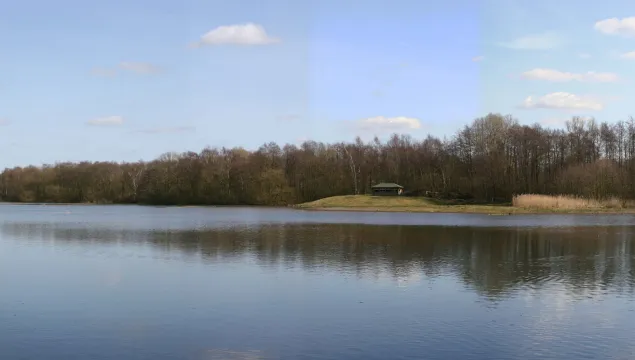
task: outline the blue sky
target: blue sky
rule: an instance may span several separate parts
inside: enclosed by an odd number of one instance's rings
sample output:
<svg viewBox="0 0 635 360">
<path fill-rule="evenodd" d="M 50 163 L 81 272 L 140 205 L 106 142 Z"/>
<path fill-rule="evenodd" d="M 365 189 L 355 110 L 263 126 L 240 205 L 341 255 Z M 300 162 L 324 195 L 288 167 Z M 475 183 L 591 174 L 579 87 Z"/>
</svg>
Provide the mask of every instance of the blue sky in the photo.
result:
<svg viewBox="0 0 635 360">
<path fill-rule="evenodd" d="M 76 0 L 7 2 L 0 17 L 0 166 L 52 163 L 56 161 L 101 160 L 130 161 L 154 158 L 167 151 L 199 150 L 206 146 L 242 146 L 253 149 L 266 142 L 296 143 L 304 139 L 332 142 L 376 135 L 383 138 L 392 133 L 451 135 L 460 127 L 489 112 L 512 114 L 523 123 L 539 122 L 557 127 L 573 115 L 592 116 L 601 121 L 615 121 L 630 116 L 635 48 L 635 11 L 626 1 L 589 2 L 497 0 L 401 1 L 349 0 L 295 1 L 135 1 L 81 2 Z"/>
</svg>

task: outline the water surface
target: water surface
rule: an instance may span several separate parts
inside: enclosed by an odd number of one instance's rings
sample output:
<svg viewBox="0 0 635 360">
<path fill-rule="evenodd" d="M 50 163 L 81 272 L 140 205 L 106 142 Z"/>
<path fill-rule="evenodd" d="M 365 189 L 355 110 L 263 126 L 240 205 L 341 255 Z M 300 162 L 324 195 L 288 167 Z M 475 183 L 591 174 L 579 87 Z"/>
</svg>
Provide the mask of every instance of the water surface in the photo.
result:
<svg viewBox="0 0 635 360">
<path fill-rule="evenodd" d="M 635 316 L 632 238 L 635 234 L 635 216 L 555 215 L 509 216 L 294 211 L 289 209 L 221 208 L 162 208 L 127 206 L 4 206 L 0 206 L 0 359 L 456 359 L 631 359 L 635 354 Z"/>
</svg>

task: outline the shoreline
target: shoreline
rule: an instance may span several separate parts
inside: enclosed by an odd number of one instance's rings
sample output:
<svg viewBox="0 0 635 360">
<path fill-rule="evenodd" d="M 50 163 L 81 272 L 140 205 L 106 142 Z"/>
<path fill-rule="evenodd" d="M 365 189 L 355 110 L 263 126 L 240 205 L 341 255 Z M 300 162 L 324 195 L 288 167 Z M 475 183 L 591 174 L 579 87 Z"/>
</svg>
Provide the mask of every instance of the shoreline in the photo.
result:
<svg viewBox="0 0 635 360">
<path fill-rule="evenodd" d="M 44 206 L 128 206 L 151 207 L 159 207 L 164 208 L 168 207 L 181 208 L 212 208 L 216 207 L 229 208 L 243 207 L 264 208 L 285 208 L 288 206 L 259 205 L 177 205 L 155 204 L 133 203 L 88 203 L 84 202 L 70 203 L 53 203 L 31 202 L 0 202 L 0 205 L 25 206 L 31 205 Z"/>
<path fill-rule="evenodd" d="M 599 206 L 578 207 L 566 206 L 560 208 L 551 206 L 536 207 L 528 206 L 515 206 L 511 203 L 469 203 L 452 200 L 442 200 L 420 197 L 416 198 L 388 197 L 380 197 L 364 195 L 344 195 L 320 199 L 315 201 L 293 205 L 293 208 L 310 211 L 346 211 L 371 212 L 431 213 L 475 214 L 504 216 L 519 215 L 555 215 L 562 214 L 599 215 L 620 215 L 635 214 L 635 207 Z"/>
<path fill-rule="evenodd" d="M 481 209 L 473 208 L 479 206 L 471 206 L 471 209 L 459 208 L 459 209 L 448 206 L 448 208 L 424 208 L 416 209 L 402 208 L 377 208 L 355 207 L 294 207 L 295 209 L 307 211 L 342 212 L 373 212 L 396 213 L 412 213 L 429 214 L 433 213 L 444 214 L 473 214 L 499 216 L 528 215 L 631 215 L 635 214 L 635 209 L 625 209 L 621 210 L 611 209 L 533 209 L 521 208 L 493 209 L 486 207 Z"/>
<path fill-rule="evenodd" d="M 130 206 L 166 208 L 234 208 L 287 209 L 303 211 L 328 212 L 364 212 L 387 213 L 452 214 L 466 214 L 500 216 L 527 215 L 635 215 L 635 208 L 614 209 L 606 208 L 572 209 L 543 209 L 521 208 L 505 205 L 437 205 L 416 207 L 400 206 L 318 206 L 307 203 L 282 206 L 250 205 L 155 205 L 151 204 L 111 203 L 38 203 L 16 202 L 0 202 L 0 205 L 23 206 Z"/>
<path fill-rule="evenodd" d="M 502 203 L 484 203 L 422 197 L 408 197 L 360 195 L 340 195 L 295 205 L 294 208 L 309 211 L 346 211 L 371 212 L 432 213 L 473 214 L 507 216 L 516 215 L 572 215 L 576 214 L 583 215 L 624 215 L 635 214 L 635 206 L 613 206 L 612 202 L 607 202 L 608 207 L 600 203 L 589 206 L 579 206 L 581 202 L 565 198 L 563 203 L 561 198 L 548 198 L 546 203 L 543 198 L 538 204 L 542 206 L 520 205 L 514 206 L 512 202 Z"/>
</svg>

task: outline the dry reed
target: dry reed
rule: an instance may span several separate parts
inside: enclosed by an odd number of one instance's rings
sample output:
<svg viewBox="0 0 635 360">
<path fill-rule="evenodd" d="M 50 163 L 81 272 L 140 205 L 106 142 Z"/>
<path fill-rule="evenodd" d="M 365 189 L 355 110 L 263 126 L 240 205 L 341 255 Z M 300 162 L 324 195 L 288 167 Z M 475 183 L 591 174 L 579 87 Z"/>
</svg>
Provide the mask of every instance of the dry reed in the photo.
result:
<svg viewBox="0 0 635 360">
<path fill-rule="evenodd" d="M 595 209 L 606 208 L 617 209 L 626 208 L 628 204 L 624 201 L 618 198 L 612 198 L 600 200 L 564 195 L 553 196 L 533 194 L 525 194 L 514 196 L 512 203 L 514 207 L 534 209 L 561 209 L 565 210 L 586 209 Z"/>
</svg>

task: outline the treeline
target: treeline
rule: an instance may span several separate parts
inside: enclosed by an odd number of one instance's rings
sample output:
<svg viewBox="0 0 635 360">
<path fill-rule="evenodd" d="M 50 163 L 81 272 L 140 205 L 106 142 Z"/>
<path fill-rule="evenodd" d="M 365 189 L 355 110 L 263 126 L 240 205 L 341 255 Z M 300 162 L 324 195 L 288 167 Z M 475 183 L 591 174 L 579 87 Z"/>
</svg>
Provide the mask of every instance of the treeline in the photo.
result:
<svg viewBox="0 0 635 360">
<path fill-rule="evenodd" d="M 492 201 L 506 201 L 516 194 L 568 194 L 594 198 L 620 197 L 626 199 L 635 199 L 635 119 L 609 124 L 573 117 L 566 125 L 566 129 L 550 129 L 536 125 L 522 125 L 510 116 L 488 114 L 460 130 L 452 138 L 442 139 L 431 136 L 421 140 L 395 134 L 386 142 L 374 141 L 366 143 L 357 138 L 355 142 L 328 144 L 308 141 L 299 146 L 268 143 L 251 152 L 241 148 L 207 148 L 198 153 L 194 152 L 164 154 L 154 161 L 129 163 L 99 162 L 62 163 L 40 167 L 29 166 L 6 169 L 0 175 L 0 197 L 3 201 L 20 202 L 110 203 L 252 205 L 282 205 L 309 201 L 336 195 L 369 193 L 372 185 L 379 182 L 394 182 L 402 185 L 413 194 L 432 192 L 444 197 Z"/>
</svg>

